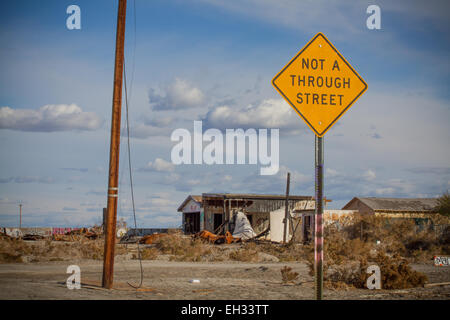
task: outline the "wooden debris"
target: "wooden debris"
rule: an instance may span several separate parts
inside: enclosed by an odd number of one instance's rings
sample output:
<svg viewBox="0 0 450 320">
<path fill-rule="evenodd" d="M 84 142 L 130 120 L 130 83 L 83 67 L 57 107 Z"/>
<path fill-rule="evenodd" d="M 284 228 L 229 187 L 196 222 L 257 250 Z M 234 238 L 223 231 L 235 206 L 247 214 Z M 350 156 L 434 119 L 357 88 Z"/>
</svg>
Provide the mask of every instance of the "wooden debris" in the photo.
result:
<svg viewBox="0 0 450 320">
<path fill-rule="evenodd" d="M 430 283 L 424 284 L 424 286 L 425 288 L 430 287 L 441 286 L 450 285 L 450 282 L 441 282 L 439 283 Z"/>
</svg>

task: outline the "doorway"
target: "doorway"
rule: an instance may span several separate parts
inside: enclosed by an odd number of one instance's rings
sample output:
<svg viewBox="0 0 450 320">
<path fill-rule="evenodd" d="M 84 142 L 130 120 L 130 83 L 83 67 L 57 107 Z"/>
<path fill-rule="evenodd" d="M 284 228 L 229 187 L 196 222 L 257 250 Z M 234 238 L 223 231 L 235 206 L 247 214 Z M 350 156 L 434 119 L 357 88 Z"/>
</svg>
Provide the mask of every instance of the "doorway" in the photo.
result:
<svg viewBox="0 0 450 320">
<path fill-rule="evenodd" d="M 200 212 L 195 212 L 191 213 L 185 213 L 185 233 L 188 234 L 194 234 L 199 232 L 200 230 Z"/>
<path fill-rule="evenodd" d="M 214 216 L 214 232 L 216 232 L 216 231 L 223 222 L 223 214 L 219 213 L 220 214 L 215 213 Z"/>
</svg>

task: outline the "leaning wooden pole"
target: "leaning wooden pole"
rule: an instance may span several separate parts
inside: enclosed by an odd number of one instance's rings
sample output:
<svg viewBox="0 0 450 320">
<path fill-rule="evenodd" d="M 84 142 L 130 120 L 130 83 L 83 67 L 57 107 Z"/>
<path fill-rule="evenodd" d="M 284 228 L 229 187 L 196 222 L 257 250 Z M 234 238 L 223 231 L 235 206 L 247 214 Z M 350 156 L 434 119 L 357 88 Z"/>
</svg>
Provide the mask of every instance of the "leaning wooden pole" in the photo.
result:
<svg viewBox="0 0 450 320">
<path fill-rule="evenodd" d="M 22 204 L 19 204 L 20 214 L 19 228 L 21 228 L 22 220 Z"/>
<path fill-rule="evenodd" d="M 104 288 L 111 289 L 113 284 L 114 259 L 115 239 L 117 216 L 118 186 L 119 160 L 120 136 L 121 113 L 122 95 L 123 70 L 124 54 L 125 23 L 126 17 L 126 0 L 119 0 L 116 40 L 114 79 L 112 114 L 110 149 L 110 161 L 108 186 L 106 227 L 104 251 L 104 259 L 102 285 Z"/>
</svg>

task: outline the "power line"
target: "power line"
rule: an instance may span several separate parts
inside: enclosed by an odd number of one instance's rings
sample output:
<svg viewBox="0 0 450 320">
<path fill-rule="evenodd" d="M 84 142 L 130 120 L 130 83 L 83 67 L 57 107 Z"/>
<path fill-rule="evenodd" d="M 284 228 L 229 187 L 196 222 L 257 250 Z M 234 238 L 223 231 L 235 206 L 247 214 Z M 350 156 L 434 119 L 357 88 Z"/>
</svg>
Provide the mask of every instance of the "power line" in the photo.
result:
<svg viewBox="0 0 450 320">
<path fill-rule="evenodd" d="M 129 106 L 127 85 L 126 70 L 125 60 L 124 63 L 124 79 L 125 91 L 126 113 L 127 142 L 128 159 L 130 184 L 131 195 L 133 214 L 135 230 L 137 230 L 136 212 L 135 208 L 134 191 L 132 173 L 130 139 L 129 113 Z M 135 60 L 136 38 L 136 5 L 134 0 L 134 30 L 135 34 L 134 41 L 133 56 L 132 79 L 130 83 L 130 97 L 131 95 L 134 76 Z M 138 256 L 140 266 L 140 282 L 138 286 L 134 286 L 128 282 L 129 285 L 135 288 L 141 288 L 143 281 L 143 273 L 142 260 L 139 241 L 137 242 Z"/>
</svg>

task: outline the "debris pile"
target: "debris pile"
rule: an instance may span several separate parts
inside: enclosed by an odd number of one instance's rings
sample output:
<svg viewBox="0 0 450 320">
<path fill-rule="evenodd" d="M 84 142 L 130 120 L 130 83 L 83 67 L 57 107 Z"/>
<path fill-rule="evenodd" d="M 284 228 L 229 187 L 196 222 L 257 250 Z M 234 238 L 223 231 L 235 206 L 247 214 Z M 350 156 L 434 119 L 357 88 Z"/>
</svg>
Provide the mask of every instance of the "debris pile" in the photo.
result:
<svg viewBox="0 0 450 320">
<path fill-rule="evenodd" d="M 63 235 L 55 234 L 53 234 L 52 239 L 55 241 L 78 241 L 83 238 L 89 239 L 90 240 L 94 240 L 99 238 L 103 233 L 103 231 L 101 227 L 94 227 L 90 228 L 85 228 L 75 229 L 67 232 Z"/>
<path fill-rule="evenodd" d="M 169 234 L 163 233 L 154 233 L 156 234 L 147 235 L 142 237 L 139 241 L 139 243 L 144 244 L 153 244 L 156 240 L 166 236 Z"/>
<path fill-rule="evenodd" d="M 254 238 L 256 235 L 248 219 L 244 213 L 239 211 L 235 216 L 234 214 L 233 220 L 234 228 L 232 236 L 235 238 L 238 238 L 242 240 L 246 240 Z"/>
<path fill-rule="evenodd" d="M 47 239 L 51 239 L 55 241 L 77 241 L 83 238 L 87 239 L 92 240 L 98 239 L 103 233 L 103 227 L 99 226 L 95 226 L 87 228 L 0 228 L 0 236 L 3 240 L 4 238 L 15 239 L 20 239 L 28 241 L 34 241 Z"/>
<path fill-rule="evenodd" d="M 221 244 L 225 243 L 228 244 L 237 242 L 241 241 L 241 239 L 233 236 L 230 232 L 226 231 L 225 235 L 217 235 L 205 230 L 202 231 L 194 235 L 195 238 L 197 238 L 208 241 L 208 242 L 216 244 Z"/>
<path fill-rule="evenodd" d="M 203 230 L 198 233 L 194 235 L 194 237 L 208 241 L 209 243 L 220 244 L 228 244 L 235 243 L 247 240 L 253 239 L 257 236 L 252 227 L 248 219 L 244 213 L 239 211 L 234 215 L 230 224 L 231 228 L 233 232 L 226 231 L 224 235 L 217 235 L 207 230 Z"/>
</svg>

